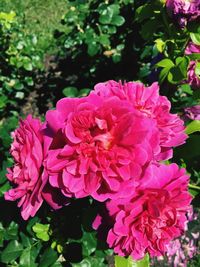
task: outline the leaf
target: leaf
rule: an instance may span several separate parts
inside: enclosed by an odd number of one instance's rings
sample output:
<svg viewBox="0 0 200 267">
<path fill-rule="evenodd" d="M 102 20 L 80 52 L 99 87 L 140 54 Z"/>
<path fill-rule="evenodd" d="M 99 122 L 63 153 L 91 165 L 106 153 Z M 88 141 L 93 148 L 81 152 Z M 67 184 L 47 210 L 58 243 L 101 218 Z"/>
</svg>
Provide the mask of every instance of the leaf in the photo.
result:
<svg viewBox="0 0 200 267">
<path fill-rule="evenodd" d="M 10 242 L 4 250 L 1 255 L 1 261 L 4 263 L 8 263 L 14 260 L 20 256 L 23 250 L 23 246 L 16 240 L 14 240 Z"/>
<path fill-rule="evenodd" d="M 28 62 L 23 65 L 25 70 L 30 71 L 34 70 L 33 69 L 33 67 L 31 63 L 32 62 Z"/>
<path fill-rule="evenodd" d="M 9 182 L 8 181 L 6 182 L 2 185 L 0 187 L 0 197 L 3 197 L 6 191 L 8 191 L 10 188 Z"/>
<path fill-rule="evenodd" d="M 197 62 L 195 68 L 195 73 L 200 79 L 200 62 Z"/>
<path fill-rule="evenodd" d="M 161 39 L 156 39 L 155 42 L 157 50 L 161 53 L 164 51 L 165 46 L 165 42 Z"/>
<path fill-rule="evenodd" d="M 199 132 L 200 130 L 200 120 L 195 120 L 193 121 L 187 125 L 185 132 L 189 135 L 195 132 Z"/>
<path fill-rule="evenodd" d="M 197 45 L 200 45 L 200 33 L 198 32 L 196 33 L 190 33 L 190 37 L 191 37 L 193 43 Z"/>
<path fill-rule="evenodd" d="M 6 240 L 16 239 L 16 238 L 18 234 L 18 224 L 13 221 L 12 221 L 6 230 L 5 237 Z"/>
<path fill-rule="evenodd" d="M 200 192 L 198 190 L 192 189 L 189 188 L 189 192 L 193 197 L 197 196 Z"/>
<path fill-rule="evenodd" d="M 169 82 L 173 84 L 175 84 L 179 83 L 185 78 L 181 71 L 179 67 L 175 66 L 177 67 L 173 67 L 169 70 L 168 77 L 167 77 Z"/>
<path fill-rule="evenodd" d="M 193 92 L 190 85 L 188 84 L 184 84 L 179 87 L 183 90 L 181 91 L 190 95 L 193 95 Z"/>
<path fill-rule="evenodd" d="M 89 44 L 88 45 L 88 50 L 87 51 L 90 56 L 95 56 L 99 51 L 99 45 L 95 42 L 94 41 Z"/>
<path fill-rule="evenodd" d="M 97 244 L 96 233 L 92 232 L 93 233 L 86 232 L 85 231 L 82 239 L 83 247 L 83 255 L 88 256 L 92 254 L 96 249 Z"/>
<path fill-rule="evenodd" d="M 157 67 L 161 67 L 170 69 L 171 68 L 175 65 L 174 64 L 171 60 L 166 58 L 167 59 L 164 59 L 160 61 L 156 64 Z"/>
<path fill-rule="evenodd" d="M 36 247 L 32 247 L 30 246 L 23 250 L 22 255 L 21 253 L 19 264 L 20 262 L 20 267 L 33 267 L 37 266 L 35 262 L 37 255 L 38 254 L 37 249 Z"/>
<path fill-rule="evenodd" d="M 186 56 L 192 60 L 200 60 L 200 53 L 193 53 L 189 55 Z"/>
<path fill-rule="evenodd" d="M 102 45 L 106 47 L 110 46 L 110 44 L 109 35 L 103 34 L 102 33 L 99 37 L 99 41 Z"/>
<path fill-rule="evenodd" d="M 76 97 L 78 93 L 78 91 L 76 87 L 74 87 L 70 86 L 72 87 L 67 87 L 63 89 L 62 94 L 63 92 L 64 96 L 69 97 Z"/>
<path fill-rule="evenodd" d="M 132 257 L 124 258 L 125 257 L 115 256 L 115 267 L 147 267 L 151 266 L 149 264 L 149 256 L 147 253 L 144 258 L 142 260 L 136 261 L 133 260 Z"/>
<path fill-rule="evenodd" d="M 32 228 L 38 238 L 44 241 L 48 241 L 50 237 L 49 236 L 49 231 L 50 225 L 48 224 L 44 224 L 36 223 Z"/>
<path fill-rule="evenodd" d="M 187 70 L 189 62 L 189 59 L 186 57 L 179 57 L 177 58 L 176 59 L 176 64 L 178 68 L 179 68 L 184 78 L 185 77 L 186 79 L 187 75 Z"/>
<path fill-rule="evenodd" d="M 135 14 L 135 20 L 139 22 L 141 22 L 146 19 L 152 17 L 154 14 L 154 9 L 153 9 L 151 4 L 146 4 L 144 5 L 143 5 L 137 8 Z"/>
<path fill-rule="evenodd" d="M 57 253 L 51 248 L 47 248 L 43 254 L 42 253 L 40 264 L 39 262 L 39 267 L 48 267 L 50 266 L 56 262 L 58 257 Z"/>
<path fill-rule="evenodd" d="M 111 24 L 115 26 L 120 26 L 124 24 L 125 22 L 125 21 L 124 17 L 117 15 L 113 17 L 111 21 Z"/>
</svg>

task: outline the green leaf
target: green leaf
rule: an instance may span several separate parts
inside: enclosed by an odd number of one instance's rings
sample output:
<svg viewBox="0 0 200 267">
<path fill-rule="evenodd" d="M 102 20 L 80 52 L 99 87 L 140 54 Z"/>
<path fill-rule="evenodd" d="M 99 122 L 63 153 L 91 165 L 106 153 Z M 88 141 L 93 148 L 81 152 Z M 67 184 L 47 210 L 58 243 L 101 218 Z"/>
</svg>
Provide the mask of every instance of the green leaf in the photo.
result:
<svg viewBox="0 0 200 267">
<path fill-rule="evenodd" d="M 36 223 L 32 228 L 38 238 L 44 241 L 48 241 L 50 237 L 49 236 L 49 231 L 50 225 L 48 224 L 44 224 Z"/>
<path fill-rule="evenodd" d="M 33 67 L 31 63 L 32 62 L 28 62 L 23 65 L 25 70 L 30 71 L 34 70 L 33 69 Z"/>
<path fill-rule="evenodd" d="M 199 132 L 200 130 L 200 120 L 195 120 L 193 121 L 187 125 L 185 132 L 189 135 L 195 132 Z"/>
<path fill-rule="evenodd" d="M 99 22 L 102 24 L 111 24 L 115 25 L 120 26 L 120 25 L 114 24 L 112 22 L 113 17 L 114 17 L 119 14 L 119 7 L 120 9 L 119 5 L 115 4 L 114 4 L 107 6 L 107 8 L 102 9 L 100 12 Z M 121 22 L 123 21 L 119 21 L 116 23 L 122 23 L 121 26 L 123 23 Z"/>
<path fill-rule="evenodd" d="M 85 232 L 84 233 L 84 234 L 82 238 L 83 248 L 83 255 L 88 256 L 92 254 L 96 249 L 97 244 L 96 233 L 92 232 L 93 233 Z"/>
<path fill-rule="evenodd" d="M 5 230 L 1 222 L 0 223 L 0 247 L 4 246 L 3 245 L 4 238 L 5 232 Z"/>
<path fill-rule="evenodd" d="M 137 8 L 135 14 L 135 20 L 139 22 L 141 22 L 146 19 L 149 18 L 151 18 L 154 14 L 154 9 L 153 9 L 151 4 L 147 4 L 143 5 Z"/>
<path fill-rule="evenodd" d="M 111 24 L 115 26 L 120 26 L 124 24 L 125 22 L 125 21 L 124 17 L 117 15 L 113 17 L 111 21 Z"/>
<path fill-rule="evenodd" d="M 174 64 L 171 60 L 166 58 L 167 59 L 164 59 L 160 61 L 156 64 L 157 67 L 161 67 L 170 69 L 171 68 L 175 65 Z"/>
<path fill-rule="evenodd" d="M 186 57 L 179 57 L 177 58 L 176 59 L 176 64 L 178 68 L 179 68 L 184 78 L 185 77 L 186 79 L 187 75 L 187 70 L 189 62 L 189 59 Z"/>
<path fill-rule="evenodd" d="M 200 79 L 200 62 L 197 62 L 195 68 L 195 73 Z"/>
<path fill-rule="evenodd" d="M 39 265 L 39 267 L 48 267 L 55 263 L 57 260 L 58 256 L 56 252 L 51 248 L 47 248 L 43 254 L 42 253 L 41 259 Z"/>
<path fill-rule="evenodd" d="M 189 55 L 186 56 L 192 60 L 200 60 L 200 53 L 193 53 Z"/>
<path fill-rule="evenodd" d="M 197 196 L 200 192 L 198 190 L 192 189 L 189 188 L 189 192 L 193 197 Z"/>
<path fill-rule="evenodd" d="M 175 66 L 177 67 L 173 67 L 169 70 L 168 77 L 167 77 L 169 82 L 173 84 L 177 84 L 179 83 L 185 78 L 179 67 Z"/>
<path fill-rule="evenodd" d="M 10 188 L 10 186 L 8 182 L 5 182 L 4 184 L 0 186 L 0 197 L 3 197 L 5 192 L 9 190 Z"/>
<path fill-rule="evenodd" d="M 193 43 L 197 45 L 200 45 L 200 33 L 198 32 L 196 33 L 190 33 L 190 37 L 191 37 Z"/>
<path fill-rule="evenodd" d="M 142 260 L 136 261 L 133 260 L 132 257 L 124 258 L 125 257 L 115 256 L 115 267 L 147 267 L 151 266 L 149 264 L 149 257 L 147 253 L 144 258 Z"/>
<path fill-rule="evenodd" d="M 34 267 L 38 265 L 35 262 L 37 255 L 38 254 L 37 249 L 36 247 L 32 247 L 30 246 L 23 250 L 22 255 L 21 253 L 19 264 L 20 262 L 20 267 Z"/>
<path fill-rule="evenodd" d="M 190 95 L 193 95 L 193 92 L 190 85 L 188 84 L 184 84 L 180 86 L 181 90 L 183 90 L 181 91 Z"/>
<path fill-rule="evenodd" d="M 157 50 L 161 53 L 164 51 L 165 46 L 165 42 L 161 39 L 156 39 L 155 42 Z"/>
<path fill-rule="evenodd" d="M 6 230 L 5 237 L 6 240 L 16 239 L 18 234 L 18 224 L 13 221 L 12 221 Z"/>
<path fill-rule="evenodd" d="M 159 80 L 160 84 L 165 80 L 168 75 L 168 74 L 170 70 L 170 68 L 163 68 L 160 73 L 159 76 Z"/>
<path fill-rule="evenodd" d="M 62 92 L 63 92 L 64 96 L 69 97 L 76 97 L 78 93 L 78 91 L 76 87 L 71 87 L 73 86 L 64 88 Z"/>
<path fill-rule="evenodd" d="M 95 42 L 90 42 L 92 43 L 88 44 L 88 50 L 87 51 L 90 56 L 95 56 L 99 51 L 99 45 Z"/>
<path fill-rule="evenodd" d="M 4 108 L 6 106 L 8 98 L 4 95 L 2 96 L 0 96 L 0 108 Z"/>
<path fill-rule="evenodd" d="M 6 263 L 8 263 L 14 260 L 20 256 L 23 250 L 23 246 L 16 240 L 14 240 L 10 242 L 4 250 L 1 255 L 1 262 Z"/>
<path fill-rule="evenodd" d="M 106 47 L 110 46 L 110 44 L 109 35 L 103 34 L 102 33 L 99 37 L 99 41 L 102 45 Z"/>
</svg>

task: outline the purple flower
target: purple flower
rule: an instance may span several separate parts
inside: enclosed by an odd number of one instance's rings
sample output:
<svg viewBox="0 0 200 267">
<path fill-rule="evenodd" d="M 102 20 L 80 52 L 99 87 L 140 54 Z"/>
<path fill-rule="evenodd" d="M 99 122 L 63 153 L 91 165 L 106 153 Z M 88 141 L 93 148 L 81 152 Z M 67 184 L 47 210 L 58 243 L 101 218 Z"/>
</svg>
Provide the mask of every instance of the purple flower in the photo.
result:
<svg viewBox="0 0 200 267">
<path fill-rule="evenodd" d="M 200 105 L 197 105 L 193 106 L 185 108 L 185 116 L 187 119 L 196 120 L 200 120 Z"/>
<path fill-rule="evenodd" d="M 200 87 L 200 78 L 196 75 L 195 71 L 196 65 L 197 62 L 200 62 L 191 60 L 188 69 L 188 73 L 187 73 L 188 78 L 187 82 L 190 84 L 193 89 L 199 89 Z M 187 45 L 185 52 L 186 55 L 189 55 L 195 53 L 200 53 L 200 45 L 197 45 L 191 42 Z"/>
<path fill-rule="evenodd" d="M 167 0 L 166 2 L 166 6 L 168 14 L 178 23 L 181 28 L 185 27 L 187 24 L 187 22 L 195 20 L 199 18 L 200 18 L 200 0 L 190 0 L 192 1 L 186 0 Z"/>
</svg>

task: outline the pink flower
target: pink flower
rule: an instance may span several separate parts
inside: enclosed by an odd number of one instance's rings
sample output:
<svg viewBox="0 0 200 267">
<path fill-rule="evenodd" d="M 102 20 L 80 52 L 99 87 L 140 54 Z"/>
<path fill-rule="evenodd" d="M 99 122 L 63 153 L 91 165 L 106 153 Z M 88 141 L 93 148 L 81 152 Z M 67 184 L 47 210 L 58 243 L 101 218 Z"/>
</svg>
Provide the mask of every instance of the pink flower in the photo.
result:
<svg viewBox="0 0 200 267">
<path fill-rule="evenodd" d="M 179 169 L 175 163 L 170 165 L 159 165 L 161 166 L 151 165 L 145 172 L 144 176 L 132 197 L 121 199 L 111 201 L 107 203 L 107 208 L 111 217 L 113 218 L 113 226 L 110 230 L 107 237 L 107 241 L 110 247 L 114 249 L 115 252 L 121 256 L 126 256 L 131 255 L 135 260 L 143 258 L 146 253 L 148 253 L 152 256 L 160 256 L 165 252 L 170 241 L 179 236 L 183 233 L 187 220 L 186 213 L 190 208 L 190 203 L 192 198 L 189 194 L 187 189 L 189 177 L 185 173 L 185 169 Z"/>
<path fill-rule="evenodd" d="M 33 217 L 41 206 L 43 202 L 43 191 L 45 187 L 48 180 L 48 175 L 46 171 L 43 166 L 44 155 L 47 153 L 48 145 L 50 140 L 47 136 L 44 140 L 42 133 L 44 126 L 38 119 L 33 119 L 30 114 L 25 120 L 20 120 L 20 125 L 18 129 L 17 128 L 13 134 L 14 141 L 11 146 L 10 152 L 15 162 L 13 167 L 8 170 L 7 178 L 14 184 L 14 188 L 5 193 L 5 199 L 12 201 L 19 199 L 18 207 L 21 207 L 21 214 L 24 220 L 27 220 L 30 216 Z M 54 201 L 49 198 L 51 198 L 49 195 L 45 197 L 48 203 L 53 207 L 56 202 L 56 198 L 54 196 Z M 54 188 L 52 188 L 51 195 L 54 193 Z"/>
<path fill-rule="evenodd" d="M 117 97 L 122 100 L 127 101 L 145 117 L 152 118 L 155 122 L 159 131 L 159 140 L 160 150 L 155 156 L 155 160 L 165 160 L 171 158 L 173 155 L 172 147 L 178 146 L 184 143 L 187 136 L 184 132 L 184 128 L 183 121 L 175 114 L 171 114 L 170 111 L 171 105 L 168 99 L 164 96 L 159 96 L 159 87 L 157 83 L 153 83 L 150 87 L 145 87 L 142 83 L 136 82 L 129 82 L 124 84 L 113 81 L 109 81 L 104 83 L 100 83 L 95 86 L 95 93 L 105 98 L 113 96 Z"/>
<path fill-rule="evenodd" d="M 16 186 L 5 193 L 5 199 L 13 201 L 20 199 L 18 206 L 21 207 L 21 214 L 23 219 L 27 220 L 31 216 L 33 217 L 42 204 L 43 200 L 41 193 L 42 190 L 47 181 L 48 176 L 46 172 L 42 170 L 43 152 L 42 144 L 43 138 L 41 133 L 42 123 L 38 119 L 34 119 L 29 115 L 25 120 L 21 120 L 19 128 L 14 131 L 13 135 L 14 141 L 13 141 L 10 152 L 13 157 L 15 162 L 14 166 L 8 170 L 7 178 Z"/>
<path fill-rule="evenodd" d="M 200 87 L 200 77 L 197 76 L 195 72 L 195 70 L 197 62 L 200 62 L 200 61 L 196 61 L 192 60 L 193 61 L 190 61 L 187 74 L 188 78 L 187 82 L 191 85 L 191 87 L 195 89 L 199 89 Z M 191 42 L 190 42 L 186 48 L 185 53 L 187 55 L 189 55 L 195 53 L 200 53 L 200 46 L 198 45 L 196 45 Z"/>
<path fill-rule="evenodd" d="M 90 195 L 99 201 L 103 201 L 109 198 L 116 198 L 123 195 L 129 195 L 133 190 L 144 168 L 152 159 L 154 151 L 159 149 L 157 138 L 158 134 L 154 120 L 144 116 L 132 107 L 128 101 L 122 100 L 115 96 L 105 98 L 91 93 L 88 97 L 71 99 L 69 98 L 63 98 L 58 102 L 55 110 L 47 112 L 46 119 L 49 127 L 53 132 L 53 140 L 48 153 L 47 166 L 50 184 L 56 188 L 60 188 L 62 193 L 66 196 L 80 198 Z"/>
<path fill-rule="evenodd" d="M 169 14 L 174 20 L 178 22 L 178 23 L 182 28 L 186 26 L 188 21 L 193 21 L 199 18 L 200 16 L 200 0 L 167 0 L 166 3 L 166 7 Z"/>
<path fill-rule="evenodd" d="M 188 107 L 184 109 L 185 113 L 186 114 L 184 114 L 186 118 L 188 118 L 192 120 L 200 120 L 200 105 L 196 105 L 194 106 Z"/>
</svg>

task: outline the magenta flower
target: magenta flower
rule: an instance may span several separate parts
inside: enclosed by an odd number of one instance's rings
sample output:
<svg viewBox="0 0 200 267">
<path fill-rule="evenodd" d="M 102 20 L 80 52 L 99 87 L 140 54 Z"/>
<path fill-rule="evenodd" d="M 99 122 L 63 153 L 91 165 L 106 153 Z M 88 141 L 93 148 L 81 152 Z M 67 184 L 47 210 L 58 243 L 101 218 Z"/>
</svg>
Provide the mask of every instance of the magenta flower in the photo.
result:
<svg viewBox="0 0 200 267">
<path fill-rule="evenodd" d="M 185 174 L 185 169 L 179 169 L 175 163 L 170 165 L 159 165 L 161 166 L 151 165 L 145 172 L 144 176 L 132 197 L 121 199 L 111 201 L 107 203 L 107 208 L 111 217 L 113 218 L 113 226 L 110 230 L 107 237 L 107 241 L 110 247 L 114 249 L 115 252 L 121 256 L 127 256 L 131 255 L 135 260 L 143 258 L 146 253 L 148 253 L 152 256 L 160 256 L 167 250 L 167 246 L 174 238 L 178 237 L 183 233 L 187 220 L 186 213 L 190 208 L 190 203 L 192 198 L 189 194 L 187 189 L 189 177 Z"/>
<path fill-rule="evenodd" d="M 187 119 L 196 120 L 200 120 L 200 105 L 196 105 L 194 106 L 188 107 L 184 109 L 185 113 L 184 115 Z"/>
<path fill-rule="evenodd" d="M 20 199 L 17 207 L 21 207 L 21 214 L 24 220 L 26 220 L 31 216 L 33 217 L 42 204 L 43 200 L 41 192 L 47 181 L 48 177 L 47 172 L 42 168 L 43 156 L 43 149 L 42 145 L 43 141 L 43 137 L 41 133 L 42 123 L 38 119 L 34 119 L 29 115 L 25 120 L 21 120 L 19 128 L 14 131 L 13 135 L 14 141 L 13 141 L 10 152 L 14 159 L 15 163 L 13 167 L 8 170 L 7 178 L 16 186 L 5 193 L 5 199 L 13 201 Z"/>
<path fill-rule="evenodd" d="M 181 27 L 185 27 L 187 24 L 187 22 L 196 20 L 196 19 L 200 18 L 200 0 L 167 0 L 166 3 L 166 7 L 169 14 Z"/>
<path fill-rule="evenodd" d="M 196 64 L 196 63 L 200 61 L 195 61 L 191 60 L 189 65 L 188 72 L 188 78 L 187 82 L 191 85 L 191 87 L 195 89 L 199 89 L 200 87 L 200 77 L 197 76 L 195 72 Z M 200 53 L 200 46 L 198 45 L 196 45 L 191 42 L 190 42 L 186 48 L 185 53 L 187 55 L 189 55 L 193 53 Z"/>
<path fill-rule="evenodd" d="M 53 132 L 53 140 L 48 153 L 48 157 L 46 162 L 49 175 L 49 183 L 56 188 L 60 188 L 62 193 L 66 196 L 80 198 L 90 195 L 99 201 L 103 201 L 109 198 L 117 198 L 120 196 L 131 194 L 143 170 L 152 159 L 154 154 L 159 150 L 158 140 L 159 140 L 155 121 L 142 113 L 134 109 L 132 105 L 126 100 L 122 100 L 115 96 L 105 98 L 91 93 L 88 97 L 71 99 L 69 98 L 64 98 L 59 101 L 56 106 L 56 110 L 48 111 L 46 117 L 48 126 Z"/>
<path fill-rule="evenodd" d="M 48 204 L 54 208 L 58 208 L 57 202 L 59 194 L 55 195 L 56 194 L 54 188 L 49 189 L 50 193 L 47 194 L 48 189 L 47 187 L 48 175 L 43 165 L 44 156 L 46 155 L 50 140 L 50 138 L 43 136 L 42 131 L 45 125 L 44 125 L 37 119 L 33 119 L 30 114 L 25 120 L 20 120 L 20 127 L 13 132 L 13 136 L 14 140 L 11 146 L 10 152 L 15 162 L 13 167 L 8 170 L 7 177 L 14 186 L 14 188 L 5 193 L 5 199 L 7 200 L 14 201 L 20 199 L 18 205 L 21 209 L 21 214 L 24 220 L 27 220 L 30 216 L 33 217 L 36 213 L 42 204 L 44 197 Z M 44 195 L 42 194 L 44 189 Z"/>
<path fill-rule="evenodd" d="M 104 83 L 100 83 L 95 86 L 95 93 L 106 98 L 113 96 L 117 97 L 122 100 L 127 101 L 145 117 L 153 119 L 157 126 L 159 133 L 159 141 L 160 149 L 155 156 L 155 160 L 165 160 L 173 157 L 173 152 L 172 148 L 180 145 L 184 143 L 187 137 L 187 136 L 184 132 L 184 127 L 183 122 L 177 115 L 170 113 L 171 104 L 168 99 L 164 96 L 159 96 L 159 87 L 157 83 L 153 83 L 150 87 L 145 87 L 142 83 L 136 82 L 129 82 L 124 84 L 113 81 L 109 81 Z"/>
</svg>

